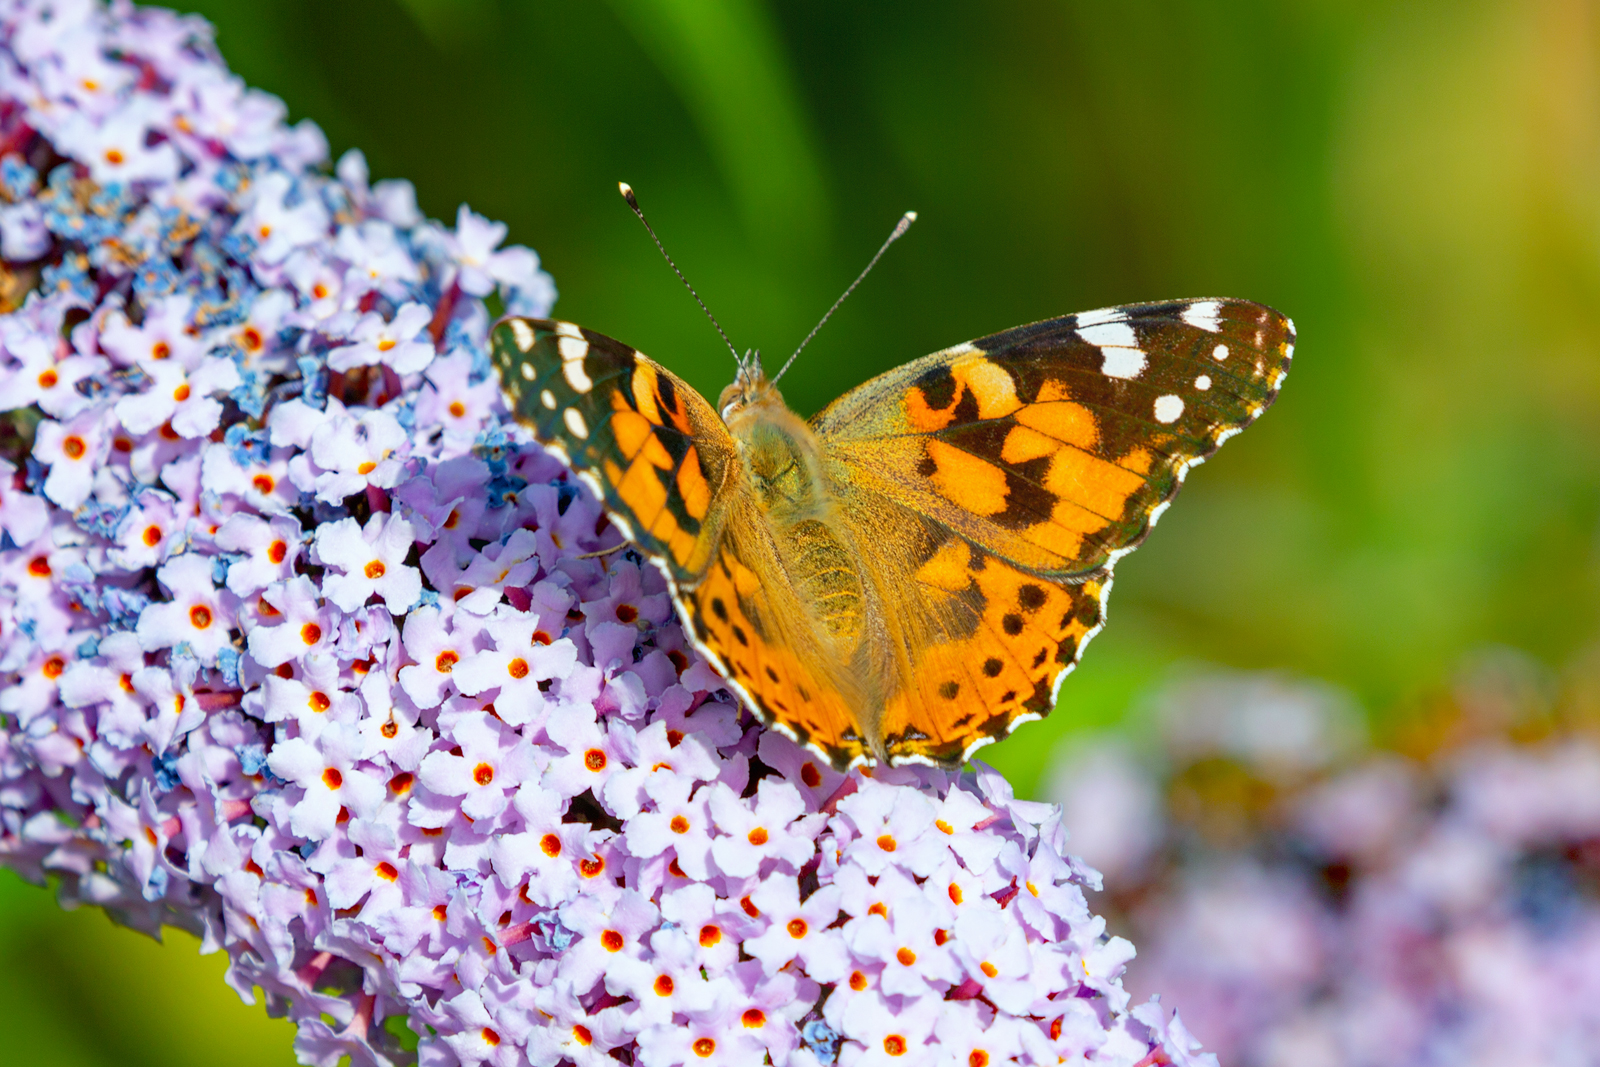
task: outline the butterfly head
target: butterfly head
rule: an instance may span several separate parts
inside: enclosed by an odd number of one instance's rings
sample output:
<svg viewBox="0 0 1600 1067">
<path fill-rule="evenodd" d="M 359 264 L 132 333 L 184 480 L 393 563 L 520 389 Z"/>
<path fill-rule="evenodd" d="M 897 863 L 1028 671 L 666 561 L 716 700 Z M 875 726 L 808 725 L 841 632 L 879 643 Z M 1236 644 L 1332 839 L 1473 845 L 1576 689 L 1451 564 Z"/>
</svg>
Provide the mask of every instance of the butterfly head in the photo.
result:
<svg viewBox="0 0 1600 1067">
<path fill-rule="evenodd" d="M 749 408 L 774 403 L 781 407 L 783 402 L 773 382 L 766 377 L 758 350 L 752 349 L 747 351 L 743 357 L 738 357 L 735 381 L 722 391 L 718 404 L 719 413 L 725 423 L 731 422 L 740 411 Z"/>
</svg>

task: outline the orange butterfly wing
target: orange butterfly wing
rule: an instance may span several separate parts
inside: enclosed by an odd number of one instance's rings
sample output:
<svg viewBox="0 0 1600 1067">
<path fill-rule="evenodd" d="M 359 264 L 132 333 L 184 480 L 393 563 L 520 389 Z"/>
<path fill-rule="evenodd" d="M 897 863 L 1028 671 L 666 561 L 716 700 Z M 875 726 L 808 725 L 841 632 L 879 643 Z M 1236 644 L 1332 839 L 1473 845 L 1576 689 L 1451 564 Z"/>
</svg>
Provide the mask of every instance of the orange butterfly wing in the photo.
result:
<svg viewBox="0 0 1600 1067">
<path fill-rule="evenodd" d="M 801 594 L 791 586 L 757 514 L 732 437 L 708 403 L 686 383 L 630 346 L 567 322 L 512 318 L 495 327 L 490 344 L 506 398 L 521 421 L 590 487 L 638 550 L 664 568 L 690 636 L 759 717 L 843 766 L 865 751 L 851 710 L 850 679 L 829 667 L 813 630 L 792 624 L 808 614 Z"/>
<path fill-rule="evenodd" d="M 909 591 L 896 602 L 899 613 L 925 603 L 927 618 L 877 723 L 892 758 L 950 764 L 1054 707 L 1059 684 L 1103 622 L 1114 562 L 1141 542 L 1181 485 L 1187 471 L 1260 415 L 1276 396 L 1292 358 L 1294 334 L 1291 321 L 1268 307 L 1240 300 L 1208 300 L 1129 306 L 1023 326 L 912 362 L 855 389 L 812 420 L 839 485 L 855 505 L 842 509 L 845 516 L 899 509 L 931 528 L 906 574 L 885 584 Z"/>
</svg>

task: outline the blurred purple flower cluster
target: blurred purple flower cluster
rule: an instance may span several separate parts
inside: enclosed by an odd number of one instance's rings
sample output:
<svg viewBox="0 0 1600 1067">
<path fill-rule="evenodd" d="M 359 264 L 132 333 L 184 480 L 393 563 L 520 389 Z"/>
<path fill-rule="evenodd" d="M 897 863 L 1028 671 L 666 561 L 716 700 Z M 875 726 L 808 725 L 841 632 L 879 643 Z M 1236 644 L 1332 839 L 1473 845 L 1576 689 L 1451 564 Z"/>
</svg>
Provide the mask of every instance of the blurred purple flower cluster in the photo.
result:
<svg viewBox="0 0 1600 1067">
<path fill-rule="evenodd" d="M 485 355 L 489 307 L 543 315 L 555 294 L 530 250 L 500 247 L 506 228 L 461 209 L 454 230 L 422 218 L 406 182 L 370 183 L 356 152 L 325 173 L 322 134 L 227 73 L 203 21 L 121 3 L 0 1 L 0 735 L 0 862 L 150 933 L 175 923 L 230 954 L 230 983 L 296 1020 L 304 1062 L 542 1065 L 815 1064 L 1213 1064 L 1154 1001 L 1132 1009 L 1118 977 L 1133 950 L 1085 906 L 1096 875 L 1067 856 L 1056 808 L 1016 800 L 1000 776 L 903 769 L 842 776 L 744 714 L 684 638 L 660 574 L 627 551 L 585 555 L 616 540 L 597 504 L 509 418 Z"/>
<path fill-rule="evenodd" d="M 1159 988 L 1182 1004 L 1196 1032 L 1225 1061 L 1244 1067 L 1394 1067 L 1600 1064 L 1600 715 L 1600 670 L 1576 668 L 1564 686 L 1512 652 L 1491 652 L 1468 663 L 1454 683 L 1396 717 L 1402 726 L 1378 748 L 1361 747 L 1355 711 L 1331 689 L 1265 676 L 1198 676 L 1169 687 L 1153 704 L 1152 751 L 1109 742 L 1084 746 L 1061 765 L 1056 787 L 1075 845 L 1106 871 L 1108 905 L 1145 950 L 1128 975 L 1130 989 Z"/>
</svg>

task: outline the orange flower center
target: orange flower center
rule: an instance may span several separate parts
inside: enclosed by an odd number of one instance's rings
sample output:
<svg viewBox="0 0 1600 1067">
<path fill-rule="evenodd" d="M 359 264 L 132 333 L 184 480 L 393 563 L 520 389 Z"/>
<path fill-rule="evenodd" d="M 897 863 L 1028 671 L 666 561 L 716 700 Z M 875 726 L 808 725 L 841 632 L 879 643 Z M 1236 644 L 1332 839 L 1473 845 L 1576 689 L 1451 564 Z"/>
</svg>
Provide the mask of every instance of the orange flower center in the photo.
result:
<svg viewBox="0 0 1600 1067">
<path fill-rule="evenodd" d="M 80 459 L 87 453 L 87 445 L 83 438 L 77 435 L 69 435 L 62 443 L 63 454 L 68 458 L 74 460 Z"/>
<path fill-rule="evenodd" d="M 195 605 L 190 610 L 189 615 L 192 625 L 198 629 L 207 629 L 212 624 L 213 618 L 211 610 L 206 605 Z"/>
</svg>

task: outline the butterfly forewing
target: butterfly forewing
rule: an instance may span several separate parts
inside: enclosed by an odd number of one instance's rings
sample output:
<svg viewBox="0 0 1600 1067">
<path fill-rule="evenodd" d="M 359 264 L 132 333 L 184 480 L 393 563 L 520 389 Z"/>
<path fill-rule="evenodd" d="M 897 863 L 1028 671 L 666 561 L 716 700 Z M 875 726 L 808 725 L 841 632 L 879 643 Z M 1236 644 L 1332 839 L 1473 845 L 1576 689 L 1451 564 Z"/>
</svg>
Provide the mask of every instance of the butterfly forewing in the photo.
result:
<svg viewBox="0 0 1600 1067">
<path fill-rule="evenodd" d="M 1087 574 L 1106 566 L 1141 540 L 1188 470 L 1261 413 L 1275 397 L 1292 358 L 1293 324 L 1272 309 L 1246 301 L 1210 300 L 1132 306 L 1070 316 L 1008 330 L 907 364 L 853 390 L 812 421 L 847 481 L 877 489 L 1001 557 L 1034 573 L 1057 578 Z"/>
<path fill-rule="evenodd" d="M 726 428 L 704 400 L 680 379 L 629 346 L 569 323 L 528 319 L 508 319 L 493 330 L 492 352 L 508 402 L 541 443 L 559 452 L 599 496 L 636 546 L 663 564 L 678 583 L 693 582 L 704 571 L 715 549 L 720 488 L 738 460 Z"/>
</svg>

